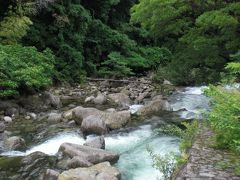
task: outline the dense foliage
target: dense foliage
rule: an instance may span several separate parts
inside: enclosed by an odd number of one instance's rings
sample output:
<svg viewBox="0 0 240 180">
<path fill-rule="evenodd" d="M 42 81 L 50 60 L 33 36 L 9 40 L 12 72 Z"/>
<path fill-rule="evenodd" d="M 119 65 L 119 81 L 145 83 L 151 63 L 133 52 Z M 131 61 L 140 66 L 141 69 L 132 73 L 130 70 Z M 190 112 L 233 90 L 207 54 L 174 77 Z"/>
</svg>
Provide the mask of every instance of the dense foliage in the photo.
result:
<svg viewBox="0 0 240 180">
<path fill-rule="evenodd" d="M 190 1 L 180 0 L 157 0 L 153 1 L 145 0 L 140 0 L 140 3 L 136 5 L 132 8 L 132 22 L 139 23 L 148 30 L 158 45 L 165 46 L 172 50 L 174 55 L 172 62 L 167 65 L 169 66 L 160 69 L 159 75 L 165 76 L 174 82 L 181 84 L 199 83 L 206 82 L 214 82 L 219 80 L 220 71 L 223 71 L 225 64 L 230 61 L 229 55 L 234 53 L 240 48 L 240 33 L 239 29 L 240 25 L 240 2 L 236 1 L 212 0 L 203 1 L 199 0 Z"/>
<path fill-rule="evenodd" d="M 240 123 L 239 119 L 240 115 L 240 92 L 236 90 L 228 90 L 221 88 L 214 87 L 212 86 L 207 91 L 207 95 L 211 96 L 212 100 L 212 106 L 213 108 L 209 116 L 210 121 L 216 133 L 216 139 L 219 147 L 226 149 L 232 149 L 232 150 L 240 152 Z"/>
<path fill-rule="evenodd" d="M 0 44 L 16 46 L 16 48 L 27 46 L 35 46 L 39 53 L 48 48 L 52 51 L 55 57 L 54 69 L 56 70 L 51 78 L 56 82 L 67 82 L 71 83 L 80 82 L 87 76 L 121 78 L 134 75 L 139 76 L 145 75 L 150 71 L 157 71 L 154 79 L 159 83 L 164 79 L 168 79 L 177 84 L 203 83 L 217 81 L 221 72 L 231 69 L 232 74 L 237 74 L 238 63 L 229 63 L 226 69 L 222 68 L 228 63 L 235 60 L 238 55 L 237 51 L 240 47 L 240 34 L 239 30 L 240 12 L 240 3 L 236 1 L 220 1 L 210 0 L 206 1 L 160 0 L 151 1 L 147 0 L 98 0 L 94 1 L 80 0 L 34 0 L 10 1 L 0 0 Z M 231 58 L 230 54 L 236 55 Z"/>
<path fill-rule="evenodd" d="M 46 50 L 41 53 L 37 51 L 37 49 L 33 47 L 23 47 L 19 45 L 0 45 L 0 97 L 13 95 L 18 94 L 19 90 L 24 89 L 24 90 L 31 89 L 38 89 L 47 85 L 51 84 L 51 78 L 53 75 L 54 61 L 54 57 L 49 50 Z"/>
</svg>

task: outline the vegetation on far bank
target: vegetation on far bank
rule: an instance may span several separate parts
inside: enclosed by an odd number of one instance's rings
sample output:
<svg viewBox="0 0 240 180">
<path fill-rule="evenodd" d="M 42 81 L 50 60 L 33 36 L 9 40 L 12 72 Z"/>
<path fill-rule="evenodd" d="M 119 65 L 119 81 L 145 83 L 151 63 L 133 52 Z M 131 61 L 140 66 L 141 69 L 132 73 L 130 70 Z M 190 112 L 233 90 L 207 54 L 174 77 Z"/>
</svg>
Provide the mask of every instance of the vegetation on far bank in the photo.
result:
<svg viewBox="0 0 240 180">
<path fill-rule="evenodd" d="M 1 55 L 2 61 L 0 65 L 1 73 L 1 79 L 0 84 L 1 96 L 9 96 L 21 92 L 22 88 L 39 89 L 52 83 L 77 83 L 82 82 L 85 76 L 122 78 L 130 76 L 140 76 L 145 75 L 149 72 L 155 72 L 154 80 L 158 82 L 167 79 L 178 85 L 200 84 L 218 81 L 225 71 L 224 67 L 229 62 L 234 61 L 234 57 L 239 55 L 240 43 L 240 35 L 239 31 L 240 21 L 240 3 L 235 1 L 218 1 L 210 0 L 202 2 L 197 0 L 193 1 L 171 0 L 167 1 L 159 0 L 154 1 L 144 0 L 108 0 L 91 2 L 86 0 L 50 0 L 36 0 L 10 1 L 0 0 L 0 33 Z M 31 77 L 34 83 L 29 83 L 29 75 L 33 73 L 26 65 L 34 68 L 37 73 L 46 73 L 42 70 L 46 65 L 50 67 L 45 75 Z M 21 53 L 21 47 L 23 52 L 17 57 L 10 57 L 15 48 Z M 15 62 L 9 63 L 6 67 L 6 49 L 8 49 L 8 58 Z M 20 72 L 15 72 L 17 66 L 22 75 L 17 80 L 13 79 Z M 46 48 L 50 57 L 49 61 L 45 53 Z M 234 67 L 238 64 L 231 64 L 228 68 Z M 7 72 L 7 67 L 12 70 Z M 29 52 L 25 51 L 29 48 Z"/>
</svg>

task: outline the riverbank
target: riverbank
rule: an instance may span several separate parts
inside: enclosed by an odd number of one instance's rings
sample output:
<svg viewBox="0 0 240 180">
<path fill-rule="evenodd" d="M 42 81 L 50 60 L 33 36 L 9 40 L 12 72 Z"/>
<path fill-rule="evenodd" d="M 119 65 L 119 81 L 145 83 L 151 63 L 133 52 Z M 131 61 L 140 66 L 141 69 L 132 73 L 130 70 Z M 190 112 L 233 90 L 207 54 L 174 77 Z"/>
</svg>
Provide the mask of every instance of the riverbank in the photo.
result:
<svg viewBox="0 0 240 180">
<path fill-rule="evenodd" d="M 216 143 L 214 139 L 214 132 L 210 128 L 205 125 L 201 125 L 194 139 L 193 145 L 188 151 L 188 160 L 186 164 L 181 168 L 174 178 L 174 180 L 182 180 L 186 179 L 193 180 L 199 179 L 199 180 L 203 179 L 210 180 L 214 179 L 221 180 L 236 180 L 240 179 L 240 175 L 238 177 L 234 171 L 234 162 L 240 162 L 239 157 L 233 153 L 225 150 L 220 150 L 213 147 Z"/>
</svg>

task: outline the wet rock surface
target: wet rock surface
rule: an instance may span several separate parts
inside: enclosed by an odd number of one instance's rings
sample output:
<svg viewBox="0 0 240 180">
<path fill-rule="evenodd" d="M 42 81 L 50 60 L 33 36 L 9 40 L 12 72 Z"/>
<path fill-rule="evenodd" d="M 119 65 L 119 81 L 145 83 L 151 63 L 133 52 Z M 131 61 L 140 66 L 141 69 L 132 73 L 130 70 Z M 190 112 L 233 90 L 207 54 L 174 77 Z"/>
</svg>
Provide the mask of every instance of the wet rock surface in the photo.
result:
<svg viewBox="0 0 240 180">
<path fill-rule="evenodd" d="M 58 152 L 61 157 L 66 158 L 73 158 L 77 156 L 78 156 L 90 163 L 95 164 L 102 162 L 107 161 L 114 163 L 118 161 L 119 157 L 119 155 L 115 153 L 107 151 L 101 149 L 93 148 L 88 146 L 84 146 L 75 144 L 67 143 L 63 143 L 60 147 Z"/>
<path fill-rule="evenodd" d="M 47 168 L 51 168 L 55 163 L 56 159 L 55 157 L 51 157 L 40 152 L 36 152 L 23 157 L 0 157 L 0 175 L 1 179 L 10 179 L 23 180 L 27 180 L 36 179 L 36 180 L 40 179 L 40 175 L 45 172 Z"/>
<path fill-rule="evenodd" d="M 58 180 L 99 180 L 120 180 L 120 173 L 116 168 L 111 166 L 109 162 L 104 162 L 96 165 L 92 166 L 88 168 L 81 168 L 71 169 L 67 171 L 65 171 L 58 176 Z"/>
<path fill-rule="evenodd" d="M 88 146 L 95 148 L 101 149 L 105 149 L 105 141 L 104 136 L 98 136 L 100 137 L 96 137 L 90 140 L 83 144 L 83 145 Z"/>
<path fill-rule="evenodd" d="M 194 142 L 192 147 L 189 152 L 189 158 L 187 163 L 180 171 L 175 178 L 175 180 L 239 180 L 240 176 L 236 176 L 234 173 L 232 168 L 223 168 L 219 167 L 219 163 L 231 161 L 231 158 L 234 157 L 233 154 L 226 151 L 221 150 L 217 150 L 213 148 L 209 147 L 209 146 L 214 144 L 214 141 L 210 138 L 213 137 L 213 132 L 208 128 L 204 127 L 197 135 L 195 138 L 195 142 Z"/>
</svg>

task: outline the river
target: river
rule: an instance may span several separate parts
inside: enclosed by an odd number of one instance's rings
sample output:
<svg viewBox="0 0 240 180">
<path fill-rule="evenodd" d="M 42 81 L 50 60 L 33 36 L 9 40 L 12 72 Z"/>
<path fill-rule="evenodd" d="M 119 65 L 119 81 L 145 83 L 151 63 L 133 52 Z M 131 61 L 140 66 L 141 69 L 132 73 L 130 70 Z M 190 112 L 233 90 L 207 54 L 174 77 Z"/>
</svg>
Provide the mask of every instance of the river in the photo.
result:
<svg viewBox="0 0 240 180">
<path fill-rule="evenodd" d="M 118 163 L 114 165 L 121 171 L 122 176 L 122 180 L 154 180 L 157 178 L 161 179 L 162 173 L 152 167 L 152 160 L 146 149 L 148 145 L 152 147 L 155 153 L 164 155 L 170 152 L 179 153 L 179 138 L 174 136 L 160 135 L 155 133 L 155 130 L 164 124 L 172 122 L 176 122 L 176 120 L 183 120 L 196 118 L 201 119 L 204 112 L 209 109 L 209 99 L 203 95 L 203 90 L 207 87 L 201 86 L 203 87 L 192 87 L 182 88 L 178 90 L 168 98 L 173 111 L 158 116 L 154 116 L 140 123 L 136 123 L 132 126 L 121 130 L 111 132 L 111 133 L 105 136 L 106 149 L 121 154 Z M 27 142 L 29 148 L 25 152 L 15 151 L 7 151 L 2 153 L 2 156 L 24 156 L 36 151 L 40 151 L 49 155 L 55 155 L 57 152 L 59 147 L 62 143 L 67 142 L 78 144 L 82 144 L 86 141 L 79 132 L 78 128 L 71 128 L 65 129 L 60 127 L 57 131 L 55 126 L 46 126 L 46 124 L 39 127 L 29 122 L 26 129 L 26 125 L 18 126 L 18 130 L 12 131 L 17 135 L 21 135 Z M 91 135 L 86 138 L 90 139 L 95 137 Z M 131 109 L 137 108 L 140 106 L 135 106 Z"/>
</svg>

